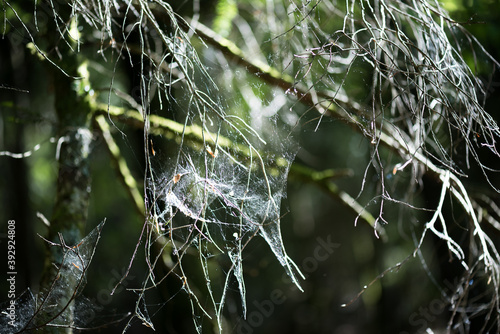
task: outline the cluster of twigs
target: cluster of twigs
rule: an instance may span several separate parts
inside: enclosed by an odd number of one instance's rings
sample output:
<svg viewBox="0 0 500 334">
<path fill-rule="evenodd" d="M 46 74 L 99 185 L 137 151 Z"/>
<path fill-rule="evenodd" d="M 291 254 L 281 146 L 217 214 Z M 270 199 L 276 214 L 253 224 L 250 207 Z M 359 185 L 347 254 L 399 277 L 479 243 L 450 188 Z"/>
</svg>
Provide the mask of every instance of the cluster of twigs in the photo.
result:
<svg viewBox="0 0 500 334">
<path fill-rule="evenodd" d="M 298 61 L 305 65 L 304 80 L 312 83 L 308 93 L 331 98 L 318 98 L 318 109 L 324 113 L 326 104 L 328 112 L 356 125 L 372 142 L 371 166 L 380 177 L 380 214 L 375 222 L 384 224 L 384 202 L 389 201 L 413 208 L 412 197 L 394 198 L 387 187 L 386 175 L 395 175 L 404 170 L 410 170 L 412 175 L 407 194 L 413 194 L 422 184 L 423 174 L 432 175 L 432 179 L 441 184 L 441 194 L 432 218 L 425 224 L 420 240 L 416 245 L 415 254 L 419 252 L 426 235 L 431 233 L 445 242 L 450 252 L 463 265 L 464 281 L 472 284 L 471 277 L 485 277 L 490 288 L 486 288 L 488 297 L 484 303 L 472 306 L 469 294 L 473 287 L 458 288 L 450 300 L 452 311 L 448 329 L 463 326 L 480 313 L 486 320 L 481 331 L 488 331 L 500 325 L 498 314 L 499 308 L 500 258 L 496 246 L 481 221 L 493 222 L 493 226 L 498 226 L 495 216 L 485 212 L 494 212 L 495 208 L 488 205 L 480 206 L 467 189 L 463 181 L 472 165 L 478 166 L 487 182 L 497 193 L 499 188 L 490 181 L 489 175 L 498 171 L 496 166 L 484 163 L 485 157 L 497 162 L 500 157 L 497 146 L 500 129 L 492 117 L 484 110 L 482 97 L 487 96 L 488 90 L 473 72 L 478 64 L 469 64 L 464 60 L 468 53 L 490 65 L 495 70 L 499 65 L 460 24 L 452 20 L 437 2 L 421 1 L 347 1 L 342 26 L 336 30 L 325 30 L 309 11 L 297 9 L 317 37 L 298 54 Z M 451 237 L 452 225 L 442 209 L 447 196 L 463 211 L 469 236 L 466 246 Z M 352 98 L 344 84 L 358 67 L 368 69 L 369 90 L 363 107 L 349 102 Z M 400 155 L 400 163 L 388 165 L 381 150 L 382 145 Z M 340 76 L 335 74 L 335 68 L 345 68 Z M 328 87 L 317 93 L 317 86 Z M 324 10 L 331 15 L 336 12 Z"/>
</svg>

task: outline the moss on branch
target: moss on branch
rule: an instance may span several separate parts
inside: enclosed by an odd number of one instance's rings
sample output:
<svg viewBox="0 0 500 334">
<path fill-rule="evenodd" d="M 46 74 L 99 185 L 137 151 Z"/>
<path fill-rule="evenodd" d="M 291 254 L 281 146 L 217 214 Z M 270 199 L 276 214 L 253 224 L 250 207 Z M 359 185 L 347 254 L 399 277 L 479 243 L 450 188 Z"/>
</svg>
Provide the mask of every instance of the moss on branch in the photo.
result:
<svg viewBox="0 0 500 334">
<path fill-rule="evenodd" d="M 187 126 L 165 118 L 155 115 L 149 115 L 150 134 L 161 135 L 169 140 L 174 140 L 179 141 L 183 134 L 185 143 L 195 148 L 203 147 L 204 143 L 215 144 L 216 140 L 218 145 L 224 149 L 231 149 L 235 152 L 243 157 L 249 157 L 250 153 L 250 149 L 246 146 L 232 142 L 229 138 L 219 135 L 218 137 L 196 125 Z M 290 179 L 299 179 L 316 185 L 334 198 L 338 200 L 360 218 L 373 227 L 374 227 L 375 218 L 358 203 L 347 193 L 339 189 L 332 179 L 340 177 L 350 176 L 352 172 L 349 170 L 338 170 L 330 169 L 322 171 L 317 171 L 295 162 L 290 169 Z M 144 122 L 142 114 L 135 110 L 95 103 L 93 106 L 96 119 L 100 119 L 99 123 L 104 121 L 103 116 L 108 115 L 112 120 L 121 122 L 140 129 L 144 128 Z M 283 158 L 275 160 L 275 167 L 283 167 L 286 162 Z M 123 175 L 122 178 L 129 174 L 126 170 L 122 171 L 118 168 Z M 131 186 L 127 185 L 131 192 L 135 192 Z M 383 230 L 379 229 L 377 230 L 382 236 Z M 267 166 L 273 168 L 272 164 Z M 118 157 L 113 157 L 117 161 Z"/>
</svg>

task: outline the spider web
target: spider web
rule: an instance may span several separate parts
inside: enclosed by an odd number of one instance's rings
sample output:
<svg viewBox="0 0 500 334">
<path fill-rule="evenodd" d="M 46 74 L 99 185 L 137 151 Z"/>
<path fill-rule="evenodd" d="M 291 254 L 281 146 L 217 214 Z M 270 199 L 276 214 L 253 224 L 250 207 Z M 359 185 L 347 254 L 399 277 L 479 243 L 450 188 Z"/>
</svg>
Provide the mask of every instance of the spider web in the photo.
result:
<svg viewBox="0 0 500 334">
<path fill-rule="evenodd" d="M 0 307 L 2 314 L 0 326 L 5 331 L 1 333 L 17 333 L 34 331 L 42 327 L 69 328 L 82 329 L 94 319 L 90 316 L 94 311 L 95 305 L 81 294 L 86 282 L 86 274 L 95 252 L 105 221 L 103 221 L 74 247 L 67 246 L 61 236 L 61 243 L 57 244 L 48 241 L 52 246 L 61 248 L 63 259 L 57 270 L 57 275 L 53 280 L 48 291 L 40 291 L 38 295 L 34 295 L 29 288 L 15 298 L 15 319 L 3 315 L 9 314 L 10 301 L 3 303 Z M 69 300 L 64 298 L 67 290 L 74 292 Z"/>
<path fill-rule="evenodd" d="M 90 29 L 100 42 L 99 54 L 107 61 L 113 61 L 116 51 L 118 55 L 115 70 L 124 58 L 138 75 L 138 96 L 120 96 L 133 108 L 141 113 L 144 124 L 144 149 L 146 153 L 145 188 L 146 220 L 145 226 L 146 258 L 151 270 L 138 292 L 135 314 L 146 326 L 154 327 L 148 314 L 145 292 L 151 287 L 161 283 L 166 277 L 156 277 L 157 266 L 170 267 L 169 275 L 178 277 L 191 300 L 196 328 L 201 331 L 198 310 L 211 319 L 214 315 L 221 331 L 222 313 L 227 292 L 235 281 L 242 303 L 243 314 L 246 312 L 244 272 L 242 264 L 244 249 L 253 238 L 258 236 L 264 239 L 286 272 L 300 289 L 299 278 L 303 276 L 285 251 L 280 229 L 281 207 L 288 171 L 296 149 L 285 130 L 283 135 L 276 119 L 269 119 L 265 132 L 259 133 L 249 125 L 249 119 L 244 114 L 230 112 L 221 92 L 206 70 L 190 41 L 193 32 L 188 29 L 189 25 L 175 13 L 167 2 L 159 0 L 151 1 L 85 0 L 69 2 L 72 9 L 69 18 L 60 16 L 55 5 L 51 2 L 46 9 L 55 17 L 56 33 L 66 42 L 66 33 L 81 24 Z M 165 123 L 170 117 L 185 125 L 168 142 L 176 153 L 168 157 L 156 156 L 153 144 L 157 139 L 158 119 Z M 200 295 L 194 287 L 193 279 L 189 273 L 193 250 L 197 251 L 201 270 L 212 306 L 209 310 L 199 302 Z M 221 289 L 215 289 L 211 272 L 219 264 L 224 272 Z M 49 62 L 54 63 L 35 43 L 35 38 L 19 18 L 35 50 Z M 111 106 L 111 92 L 115 93 L 112 81 L 108 102 Z M 76 37 L 77 51 L 84 41 Z M 230 263 L 226 267 L 220 257 L 225 257 Z M 35 22 L 39 15 L 35 10 Z M 158 247 L 162 252 L 154 254 Z"/>
<path fill-rule="evenodd" d="M 260 156 L 250 157 L 245 161 L 236 159 L 230 153 L 219 147 L 214 151 L 222 153 L 208 154 L 204 152 L 197 152 L 191 149 L 182 149 L 180 156 L 166 166 L 171 166 L 154 185 L 156 201 L 154 208 L 153 219 L 158 228 L 172 242 L 174 254 L 183 254 L 189 246 L 195 245 L 204 259 L 214 252 L 227 255 L 231 262 L 224 286 L 223 295 L 230 285 L 230 275 L 236 279 L 242 302 L 243 312 L 246 313 L 245 296 L 245 286 L 242 265 L 242 253 L 249 241 L 257 235 L 265 239 L 274 254 L 294 283 L 300 288 L 298 281 L 300 271 L 286 253 L 280 231 L 280 207 L 289 167 L 291 161 L 280 156 L 278 160 L 275 155 L 266 157 L 266 163 Z M 202 261 L 203 270 L 207 283 L 211 281 L 207 262 Z M 224 295 L 217 308 L 220 313 L 224 304 Z"/>
<path fill-rule="evenodd" d="M 201 332 L 199 309 L 202 315 L 212 318 L 213 313 L 222 332 L 222 314 L 227 294 L 235 283 L 241 299 L 242 311 L 246 315 L 246 292 L 242 262 L 244 249 L 254 237 L 259 236 L 264 239 L 279 262 L 296 286 L 301 290 L 298 279 L 303 276 L 295 264 L 286 253 L 280 230 L 281 202 L 284 196 L 288 171 L 295 154 L 295 147 L 287 132 L 281 130 L 276 119 L 268 119 L 265 133 L 259 133 L 248 124 L 245 115 L 229 112 L 230 108 L 198 57 L 189 40 L 188 34 L 179 28 L 179 20 L 165 3 L 161 3 L 164 15 L 169 15 L 172 25 L 171 29 L 161 29 L 156 26 L 155 15 L 147 5 L 141 7 L 163 42 L 161 50 L 151 48 L 150 35 L 139 32 L 144 37 L 142 60 L 150 72 L 144 73 L 141 83 L 142 109 L 144 120 L 144 148 L 147 153 L 146 205 L 148 228 L 148 248 L 153 249 L 157 243 L 161 243 L 162 253 L 172 259 L 172 269 L 167 275 L 177 275 L 191 301 L 196 329 Z M 155 153 L 153 142 L 157 139 L 151 125 L 156 116 L 163 116 L 162 110 L 168 110 L 184 125 L 180 135 L 175 136 L 174 154 L 166 158 Z M 206 290 L 212 305 L 209 309 L 199 301 L 201 297 L 192 284 L 191 266 L 193 249 L 198 252 L 199 268 L 203 274 Z M 143 292 L 162 281 L 166 277 L 155 277 L 154 269 L 160 256 L 149 257 L 151 272 L 143 287 Z M 214 279 L 211 274 L 219 265 L 224 273 L 221 287 L 213 287 L 220 278 Z M 150 102 L 153 96 L 159 100 L 160 111 L 152 110 Z M 152 326 L 148 318 L 138 315 L 141 320 Z M 230 262 L 226 267 L 222 257 Z"/>
<path fill-rule="evenodd" d="M 294 149 L 274 118 L 264 134 L 252 128 L 253 120 L 231 108 L 189 41 L 193 33 L 165 2 L 140 0 L 132 2 L 98 0 L 94 1 L 72 1 L 71 21 L 82 18 L 101 40 L 102 55 L 109 45 L 139 68 L 140 96 L 129 104 L 142 113 L 144 124 L 144 147 L 146 154 L 146 250 L 150 272 L 140 292 L 135 315 L 151 327 L 144 295 L 146 290 L 161 283 L 164 277 L 155 277 L 155 270 L 160 260 L 171 269 L 168 274 L 179 278 L 192 303 L 196 328 L 201 331 L 199 309 L 207 317 L 215 315 L 220 330 L 225 297 L 235 280 L 245 313 L 245 286 L 242 262 L 244 249 L 255 236 L 262 237 L 297 287 L 301 274 L 286 253 L 280 231 L 280 206 Z M 469 275 L 484 270 L 494 284 L 491 302 L 486 308 L 498 311 L 499 257 L 495 245 L 479 224 L 479 213 L 482 209 L 470 196 L 459 178 L 465 173 L 458 167 L 454 152 L 457 145 L 466 151 L 466 166 L 475 161 L 489 182 L 488 173 L 497 171 L 480 163 L 478 151 L 484 148 L 498 158 L 496 143 L 500 135 L 499 127 L 484 110 L 479 97 L 487 92 L 464 60 L 464 49 L 453 39 L 463 35 L 480 53 L 484 51 L 472 37 L 463 32 L 436 3 L 416 0 L 407 2 L 395 1 L 347 1 L 345 5 L 326 1 L 287 2 L 286 16 L 277 17 L 290 19 L 292 27 L 282 34 L 297 32 L 291 40 L 293 60 L 285 61 L 282 68 L 292 68 L 296 81 L 288 92 L 297 91 L 324 116 L 332 115 L 350 122 L 373 142 L 373 153 L 370 166 L 380 175 L 380 215 L 376 222 L 386 222 L 383 216 L 385 201 L 411 206 L 411 198 L 394 199 L 385 180 L 384 167 L 395 175 L 411 165 L 412 180 L 407 193 L 412 195 L 425 170 L 432 174 L 442 186 L 440 202 L 432 219 L 426 224 L 422 239 L 428 231 L 443 239 Z M 468 254 L 447 233 L 448 226 L 441 212 L 446 193 L 450 193 L 470 220 L 471 248 L 477 247 L 478 251 Z M 158 117 L 174 119 L 184 124 L 171 139 L 172 154 L 167 158 L 156 154 L 152 143 L 157 140 Z M 200 294 L 194 287 L 190 265 L 197 256 L 214 313 L 199 302 Z M 365 70 L 371 83 L 368 97 L 350 90 L 359 70 Z M 381 143 L 400 155 L 401 161 L 390 167 L 378 151 Z M 216 289 L 213 272 L 222 257 L 229 261 L 229 266 L 223 266 L 223 288 Z M 59 18 L 51 1 L 59 36 L 64 40 L 67 18 Z M 35 45 L 35 49 L 50 63 L 49 58 Z M 158 244 L 162 254 L 154 254 L 153 250 Z M 123 23 L 118 33 L 113 25 Z M 500 64 L 489 58 L 494 68 Z M 441 223 L 441 231 L 435 228 L 436 223 Z M 132 53 L 139 63 L 133 63 Z"/>
</svg>

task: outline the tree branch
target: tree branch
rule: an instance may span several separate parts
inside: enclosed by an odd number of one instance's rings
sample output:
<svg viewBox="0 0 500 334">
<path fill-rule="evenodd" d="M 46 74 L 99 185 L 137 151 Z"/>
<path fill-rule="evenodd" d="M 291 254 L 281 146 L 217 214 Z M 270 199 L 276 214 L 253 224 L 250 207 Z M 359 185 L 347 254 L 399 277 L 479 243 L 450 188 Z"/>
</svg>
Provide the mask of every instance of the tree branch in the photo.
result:
<svg viewBox="0 0 500 334">
<path fill-rule="evenodd" d="M 243 157 L 250 157 L 250 152 L 248 147 L 233 142 L 224 136 L 211 134 L 196 125 L 185 126 L 179 123 L 156 115 L 150 115 L 150 133 L 157 135 L 161 135 L 169 140 L 179 140 L 184 132 L 185 142 L 195 148 L 201 148 L 204 142 L 214 145 L 217 137 L 217 145 L 225 149 L 231 149 Z M 330 170 L 319 172 L 297 163 L 293 163 L 290 169 L 290 177 L 301 179 L 316 185 L 353 211 L 357 216 L 365 221 L 374 228 L 375 218 L 368 212 L 348 194 L 337 187 L 332 178 L 351 175 L 349 171 L 341 170 L 342 171 Z M 96 119 L 103 119 L 103 115 L 107 115 L 112 119 L 129 125 L 138 128 L 144 128 L 144 123 L 142 115 L 137 111 L 104 104 L 95 103 L 93 107 Z M 278 160 L 276 163 L 279 168 L 286 162 Z M 377 229 L 383 235 L 382 229 Z"/>
<path fill-rule="evenodd" d="M 130 197 L 137 211 L 141 216 L 145 217 L 145 207 L 143 198 L 138 188 L 138 186 L 125 160 L 111 134 L 108 123 L 106 121 L 103 115 L 98 115 L 94 118 L 95 122 L 95 125 L 104 140 L 104 142 L 118 173 L 120 179 L 124 185 L 126 190 Z"/>
</svg>

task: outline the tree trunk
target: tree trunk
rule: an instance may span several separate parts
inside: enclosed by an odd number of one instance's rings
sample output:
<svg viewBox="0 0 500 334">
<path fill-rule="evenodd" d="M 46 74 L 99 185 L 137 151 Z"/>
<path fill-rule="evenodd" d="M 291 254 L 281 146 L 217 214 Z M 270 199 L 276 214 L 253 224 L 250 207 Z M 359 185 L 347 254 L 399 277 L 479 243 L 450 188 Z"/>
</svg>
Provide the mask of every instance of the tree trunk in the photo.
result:
<svg viewBox="0 0 500 334">
<path fill-rule="evenodd" d="M 42 333 L 71 333 L 74 322 L 74 299 L 81 284 L 82 275 L 70 275 L 71 271 L 64 269 L 68 266 L 77 265 L 65 258 L 65 250 L 78 244 L 82 238 L 87 217 L 91 184 L 91 178 L 88 158 L 91 151 L 92 134 L 90 130 L 91 118 L 90 97 L 89 93 L 90 88 L 86 63 L 81 61 L 75 52 L 63 40 L 59 45 L 59 51 L 62 55 L 61 67 L 50 66 L 55 93 L 55 107 L 58 119 L 58 149 L 57 153 L 59 166 L 56 199 L 47 239 L 58 246 L 48 243 L 47 252 L 37 305 L 40 311 L 36 316 L 33 322 L 35 326 L 40 327 Z M 53 326 L 44 326 L 49 323 Z M 63 73 L 61 69 L 68 74 Z"/>
</svg>

